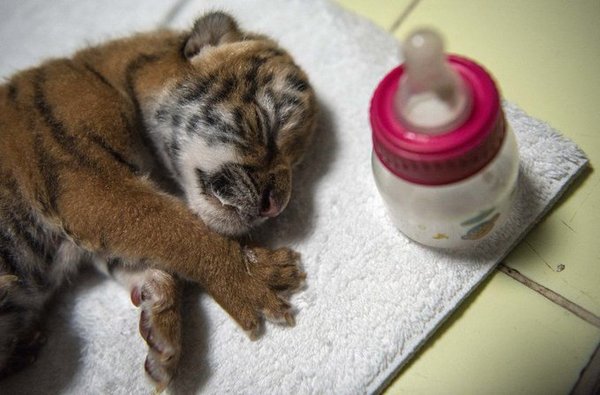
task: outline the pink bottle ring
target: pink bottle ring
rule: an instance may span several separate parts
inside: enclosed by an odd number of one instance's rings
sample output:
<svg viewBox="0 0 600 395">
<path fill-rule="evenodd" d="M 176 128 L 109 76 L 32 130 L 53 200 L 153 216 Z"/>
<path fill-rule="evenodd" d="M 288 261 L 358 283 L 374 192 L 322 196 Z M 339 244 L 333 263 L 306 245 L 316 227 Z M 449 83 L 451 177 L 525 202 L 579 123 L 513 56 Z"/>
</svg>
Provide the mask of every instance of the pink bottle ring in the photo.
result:
<svg viewBox="0 0 600 395">
<path fill-rule="evenodd" d="M 375 153 L 384 166 L 398 177 L 417 184 L 428 185 L 441 185 L 459 181 L 476 173 L 493 159 L 500 149 L 505 133 L 505 123 L 500 104 L 499 93 L 493 80 L 483 68 L 471 60 L 454 55 L 447 56 L 449 65 L 455 69 L 470 91 L 472 98 L 471 113 L 464 123 L 452 131 L 437 135 L 427 135 L 411 131 L 397 119 L 393 106 L 395 94 L 404 71 L 403 64 L 394 69 L 380 82 L 371 101 L 370 118 L 373 134 L 373 144 Z"/>
</svg>

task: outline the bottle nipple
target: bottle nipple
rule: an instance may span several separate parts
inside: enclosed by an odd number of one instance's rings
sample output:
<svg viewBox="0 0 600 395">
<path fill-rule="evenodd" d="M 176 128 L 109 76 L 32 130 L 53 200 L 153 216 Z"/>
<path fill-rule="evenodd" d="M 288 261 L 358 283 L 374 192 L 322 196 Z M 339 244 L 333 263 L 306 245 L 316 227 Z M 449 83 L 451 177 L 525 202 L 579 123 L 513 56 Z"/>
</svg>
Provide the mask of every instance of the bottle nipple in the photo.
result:
<svg viewBox="0 0 600 395">
<path fill-rule="evenodd" d="M 443 41 L 440 35 L 433 30 L 422 29 L 416 31 L 409 36 L 405 43 L 404 49 L 405 59 L 405 72 L 399 83 L 399 87 L 395 95 L 394 108 L 396 115 L 402 123 L 415 132 L 430 135 L 442 134 L 451 131 L 462 124 L 470 114 L 471 106 L 471 96 L 462 79 L 454 69 L 448 64 L 444 51 Z"/>
</svg>

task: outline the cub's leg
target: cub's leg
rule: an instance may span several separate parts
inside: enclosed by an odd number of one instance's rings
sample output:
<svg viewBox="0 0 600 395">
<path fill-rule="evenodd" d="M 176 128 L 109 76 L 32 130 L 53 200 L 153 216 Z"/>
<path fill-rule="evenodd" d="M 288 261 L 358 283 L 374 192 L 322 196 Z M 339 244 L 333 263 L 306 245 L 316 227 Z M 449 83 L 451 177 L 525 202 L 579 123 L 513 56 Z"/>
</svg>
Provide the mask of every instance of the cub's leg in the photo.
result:
<svg viewBox="0 0 600 395">
<path fill-rule="evenodd" d="M 3 174 L 0 178 L 0 377 L 13 373 L 35 361 L 38 351 L 45 341 L 45 337 L 42 333 L 43 312 L 48 301 L 60 287 L 66 277 L 77 269 L 77 264 L 83 255 L 83 251 L 51 229 L 37 217 L 21 193 L 16 182 L 9 176 Z"/>
<path fill-rule="evenodd" d="M 159 392 L 165 389 L 174 375 L 178 366 L 181 352 L 181 300 L 180 289 L 181 285 L 175 277 L 161 270 L 142 267 L 133 267 L 125 264 L 122 260 L 117 258 L 103 259 L 96 258 L 94 263 L 101 271 L 115 279 L 129 291 L 133 304 L 141 309 L 139 326 L 140 332 L 149 347 L 144 367 L 148 375 L 155 383 Z"/>
<path fill-rule="evenodd" d="M 35 361 L 39 350 L 45 342 L 45 338 L 42 334 L 40 327 L 42 312 L 45 299 L 44 294 L 33 295 L 23 278 L 2 271 L 3 261 L 0 257 L 0 379 L 22 369 Z"/>
<path fill-rule="evenodd" d="M 79 177 L 74 173 L 63 173 L 61 194 L 56 198 L 56 209 L 67 228 L 92 251 L 103 252 L 135 261 L 144 258 L 159 268 L 200 284 L 253 338 L 259 336 L 262 317 L 275 321 L 293 324 L 293 311 L 284 296 L 302 286 L 305 275 L 299 267 L 300 255 L 286 248 L 275 250 L 242 247 L 237 241 L 229 239 L 209 230 L 182 201 L 159 191 L 142 179 L 114 179 L 112 183 L 91 177 Z M 86 190 L 90 199 L 81 199 L 81 189 Z"/>
<path fill-rule="evenodd" d="M 48 301 L 56 292 L 67 277 L 77 269 L 79 261 L 85 256 L 85 252 L 71 242 L 50 233 L 36 230 L 35 224 L 20 223 L 22 227 L 17 229 L 14 225 L 19 218 L 18 206 L 10 218 L 5 214 L 4 228 L 0 227 L 0 377 L 6 376 L 23 368 L 35 361 L 39 350 L 47 338 L 42 333 L 43 314 Z M 25 234 L 40 236 L 36 239 L 31 238 Z"/>
</svg>

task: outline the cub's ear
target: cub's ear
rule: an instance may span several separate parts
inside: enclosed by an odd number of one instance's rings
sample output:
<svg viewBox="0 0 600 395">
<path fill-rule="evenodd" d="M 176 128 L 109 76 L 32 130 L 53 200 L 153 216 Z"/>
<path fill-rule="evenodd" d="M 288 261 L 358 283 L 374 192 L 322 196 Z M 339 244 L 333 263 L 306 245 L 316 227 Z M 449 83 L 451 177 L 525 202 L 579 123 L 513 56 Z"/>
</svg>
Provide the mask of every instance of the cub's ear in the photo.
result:
<svg viewBox="0 0 600 395">
<path fill-rule="evenodd" d="M 184 47 L 184 55 L 188 60 L 199 54 L 202 49 L 208 46 L 217 46 L 221 44 L 233 42 L 242 40 L 242 34 L 239 29 L 235 20 L 228 14 L 221 12 L 212 12 L 197 19 L 190 35 Z"/>
</svg>

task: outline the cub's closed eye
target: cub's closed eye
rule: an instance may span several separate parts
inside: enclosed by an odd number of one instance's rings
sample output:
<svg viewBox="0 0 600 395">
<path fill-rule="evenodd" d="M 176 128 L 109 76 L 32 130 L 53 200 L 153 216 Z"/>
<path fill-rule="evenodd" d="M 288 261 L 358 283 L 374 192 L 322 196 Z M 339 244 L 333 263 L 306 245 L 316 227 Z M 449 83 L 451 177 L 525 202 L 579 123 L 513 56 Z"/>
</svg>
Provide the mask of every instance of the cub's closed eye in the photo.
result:
<svg viewBox="0 0 600 395">
<path fill-rule="evenodd" d="M 220 194 L 226 194 L 230 188 L 230 182 L 228 177 L 225 172 L 221 172 L 211 178 L 210 184 L 212 191 L 217 192 Z"/>
<path fill-rule="evenodd" d="M 291 74 L 293 75 L 288 75 L 286 79 L 287 83 L 294 89 L 300 92 L 304 92 L 308 89 L 308 85 L 306 81 L 302 79 L 299 76 Z"/>
<path fill-rule="evenodd" d="M 209 179 L 208 175 L 202 170 L 196 167 L 195 171 L 197 180 L 199 185 L 202 190 L 206 190 L 206 186 L 208 185 Z"/>
</svg>

